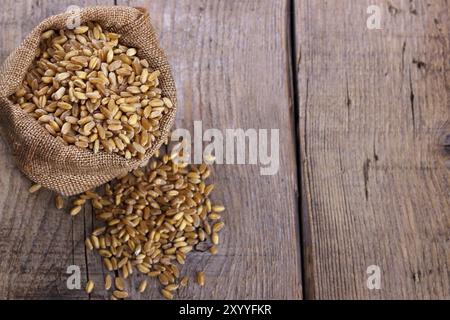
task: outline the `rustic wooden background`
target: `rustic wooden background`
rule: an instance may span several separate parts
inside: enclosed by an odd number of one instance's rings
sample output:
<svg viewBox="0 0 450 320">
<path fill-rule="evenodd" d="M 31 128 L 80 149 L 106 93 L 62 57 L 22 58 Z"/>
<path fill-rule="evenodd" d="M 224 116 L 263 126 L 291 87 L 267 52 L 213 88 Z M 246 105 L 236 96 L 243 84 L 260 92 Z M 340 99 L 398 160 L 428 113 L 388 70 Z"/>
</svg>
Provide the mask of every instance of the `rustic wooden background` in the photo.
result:
<svg viewBox="0 0 450 320">
<path fill-rule="evenodd" d="M 180 291 L 180 299 L 450 299 L 450 173 L 447 167 L 448 158 L 441 143 L 443 135 L 450 130 L 448 119 L 450 108 L 450 8 L 446 0 L 357 0 L 227 0 L 71 1 L 5 0 L 0 15 L 0 60 L 4 60 L 34 26 L 46 17 L 65 11 L 68 5 L 127 5 L 147 8 L 174 69 L 180 107 L 176 126 L 192 129 L 194 120 L 203 120 L 204 128 L 280 128 L 280 172 L 274 176 L 260 176 L 258 166 L 215 166 L 214 179 L 219 188 L 214 197 L 228 206 L 226 229 L 218 256 L 193 253 L 183 270 L 187 275 L 205 269 L 207 285 L 201 289 L 194 285 Z M 89 296 L 81 290 L 68 290 L 66 268 L 72 264 L 80 265 L 84 281 L 89 278 L 101 287 L 104 272 L 99 256 L 85 250 L 83 240 L 95 224 L 89 207 L 75 219 L 54 208 L 52 192 L 44 191 L 31 195 L 26 192 L 30 183 L 15 167 L 6 144 L 0 137 L 0 299 L 104 299 L 108 295 L 99 289 Z M 366 26 L 368 5 L 378 5 L 381 9 L 381 30 L 369 30 Z M 369 290 L 366 284 L 370 264 L 381 268 L 381 290 Z M 127 284 L 134 299 L 161 299 L 155 282 L 143 295 L 137 294 L 136 282 Z"/>
</svg>

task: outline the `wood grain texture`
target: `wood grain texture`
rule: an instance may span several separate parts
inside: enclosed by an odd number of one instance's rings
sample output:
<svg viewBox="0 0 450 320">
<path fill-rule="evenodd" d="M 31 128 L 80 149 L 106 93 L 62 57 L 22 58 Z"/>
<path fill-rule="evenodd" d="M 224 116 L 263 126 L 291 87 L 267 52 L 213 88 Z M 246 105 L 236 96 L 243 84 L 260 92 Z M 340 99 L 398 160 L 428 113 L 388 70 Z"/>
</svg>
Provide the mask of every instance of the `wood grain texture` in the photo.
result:
<svg viewBox="0 0 450 320">
<path fill-rule="evenodd" d="M 179 298 L 193 299 L 298 299 L 302 297 L 296 197 L 297 193 L 293 112 L 290 96 L 287 1 L 254 0 L 240 1 L 173 1 L 157 0 L 153 1 L 116 1 L 120 4 L 146 7 L 172 63 L 178 90 L 179 110 L 176 126 L 193 130 L 193 120 L 202 120 L 204 128 L 280 129 L 280 170 L 276 176 L 261 176 L 258 166 L 217 165 L 214 169 L 213 180 L 217 187 L 213 199 L 228 206 L 225 221 L 227 226 L 222 234 L 219 254 L 215 256 L 199 253 L 192 253 L 181 273 L 193 276 L 198 269 L 206 272 L 206 285 L 202 289 L 194 285 L 180 291 Z M 66 299 L 103 299 L 109 296 L 102 290 L 96 290 L 89 296 L 81 291 L 66 289 L 66 267 L 72 263 L 81 267 L 83 286 L 87 279 L 92 279 L 98 288 L 103 286 L 104 271 L 99 256 L 84 249 L 83 240 L 94 228 L 91 209 L 86 207 L 83 213 L 72 220 L 65 212 L 57 212 L 53 206 L 53 195 L 46 191 L 30 196 L 26 191 L 30 184 L 15 167 L 4 140 L 0 140 L 0 211 L 0 298 Z M 40 20 L 48 16 L 65 10 L 70 1 L 4 1 L 0 21 L 2 32 L 0 38 L 2 60 Z M 145 295 L 137 294 L 137 286 L 142 277 L 127 284 L 132 299 L 161 299 L 156 281 L 151 281 Z M 78 6 L 92 5 L 100 1 L 77 1 Z M 103 5 L 114 1 L 102 1 Z"/>
<path fill-rule="evenodd" d="M 199 270 L 205 270 L 207 284 L 203 288 L 193 285 L 180 292 L 179 299 L 301 299 L 300 262 L 297 229 L 295 143 L 293 133 L 293 112 L 290 99 L 289 82 L 288 22 L 287 1 L 254 0 L 186 1 L 159 1 L 118 1 L 118 4 L 146 7 L 149 11 L 152 21 L 161 37 L 161 44 L 166 51 L 172 64 L 177 87 L 179 103 L 176 126 L 193 131 L 193 121 L 202 120 L 204 130 L 214 127 L 223 131 L 228 128 L 280 129 L 280 170 L 275 176 L 260 176 L 259 166 L 215 165 L 212 180 L 217 186 L 212 199 L 227 205 L 225 221 L 227 226 L 223 233 L 218 256 L 211 256 L 194 252 L 181 272 L 192 275 Z M 152 288 L 142 298 L 160 298 L 159 294 Z"/>
<path fill-rule="evenodd" d="M 447 121 L 450 112 L 449 79 L 449 9 L 447 1 L 327 1 L 301 0 L 296 2 L 298 78 L 299 83 L 300 133 L 302 184 L 305 263 L 305 297 L 323 299 L 375 299 L 386 298 L 415 299 L 450 299 L 450 198 L 449 171 L 445 166 L 438 140 L 448 127 Z M 367 7 L 374 4 L 382 8 L 382 30 L 370 30 L 366 27 Z M 378 265 L 381 269 L 381 290 L 368 290 L 366 269 L 371 265 Z"/>
</svg>

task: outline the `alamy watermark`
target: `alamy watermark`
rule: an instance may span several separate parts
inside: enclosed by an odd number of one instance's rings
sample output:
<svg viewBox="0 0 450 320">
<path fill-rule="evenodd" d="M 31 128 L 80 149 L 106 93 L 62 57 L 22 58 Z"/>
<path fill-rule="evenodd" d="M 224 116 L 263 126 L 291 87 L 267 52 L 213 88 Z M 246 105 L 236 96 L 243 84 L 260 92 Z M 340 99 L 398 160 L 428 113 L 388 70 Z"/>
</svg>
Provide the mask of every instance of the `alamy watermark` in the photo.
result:
<svg viewBox="0 0 450 320">
<path fill-rule="evenodd" d="M 377 5 L 372 5 L 368 6 L 366 11 L 370 16 L 367 18 L 366 25 L 369 30 L 377 30 L 381 29 L 381 18 L 382 16 L 381 11 L 381 7 Z"/>
<path fill-rule="evenodd" d="M 66 272 L 69 276 L 66 281 L 66 285 L 69 290 L 80 290 L 81 288 L 81 271 L 79 266 L 75 265 L 69 265 L 67 268 Z"/>
<path fill-rule="evenodd" d="M 79 6 L 75 5 L 71 5 L 67 7 L 66 12 L 69 16 L 66 20 L 66 27 L 71 30 L 76 28 L 80 26 L 81 24 L 81 9 Z"/>
<path fill-rule="evenodd" d="M 181 152 L 181 156 L 173 157 L 174 162 L 180 162 L 192 164 L 200 164 L 204 162 L 208 164 L 224 164 L 231 165 L 235 164 L 242 165 L 260 165 L 260 175 L 274 175 L 278 173 L 280 162 L 280 148 L 279 129 L 232 129 L 221 130 L 212 128 L 203 131 L 203 125 L 202 121 L 194 121 L 193 137 L 189 130 L 180 128 L 174 130 L 171 135 L 171 142 L 181 142 L 173 149 L 172 153 L 176 155 Z"/>
<path fill-rule="evenodd" d="M 366 273 L 370 276 L 368 276 L 366 284 L 368 289 L 371 290 L 380 290 L 381 288 L 381 269 L 379 266 L 375 265 L 371 265 L 367 268 Z"/>
</svg>

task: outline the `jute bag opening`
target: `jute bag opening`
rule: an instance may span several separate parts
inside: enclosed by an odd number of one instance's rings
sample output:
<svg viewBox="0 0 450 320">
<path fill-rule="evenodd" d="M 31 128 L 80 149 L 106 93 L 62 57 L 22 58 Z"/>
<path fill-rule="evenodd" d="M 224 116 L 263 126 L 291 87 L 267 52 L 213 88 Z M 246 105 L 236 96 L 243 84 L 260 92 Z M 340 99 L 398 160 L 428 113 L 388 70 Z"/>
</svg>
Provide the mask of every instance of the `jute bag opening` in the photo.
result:
<svg viewBox="0 0 450 320">
<path fill-rule="evenodd" d="M 47 18 L 34 28 L 18 48 L 12 52 L 1 67 L 0 86 L 0 120 L 4 134 L 20 170 L 31 180 L 59 193 L 68 196 L 78 194 L 103 184 L 136 168 L 147 161 L 161 146 L 168 136 L 175 117 L 176 107 L 176 90 L 169 63 L 164 52 L 161 48 L 148 14 L 144 8 L 116 7 L 93 7 L 82 9 L 80 13 L 81 23 L 96 22 L 104 29 L 121 35 L 120 44 L 136 48 L 138 58 L 148 60 L 150 70 L 160 70 L 159 85 L 163 95 L 172 101 L 174 107 L 160 119 L 160 130 L 161 134 L 145 153 L 143 159 L 128 159 L 115 153 L 100 152 L 96 154 L 88 149 L 83 149 L 73 145 L 66 145 L 54 137 L 35 119 L 26 114 L 18 105 L 14 105 L 9 98 L 21 84 L 34 59 L 39 46 L 41 34 L 50 29 L 64 29 L 70 16 L 66 13 Z"/>
</svg>

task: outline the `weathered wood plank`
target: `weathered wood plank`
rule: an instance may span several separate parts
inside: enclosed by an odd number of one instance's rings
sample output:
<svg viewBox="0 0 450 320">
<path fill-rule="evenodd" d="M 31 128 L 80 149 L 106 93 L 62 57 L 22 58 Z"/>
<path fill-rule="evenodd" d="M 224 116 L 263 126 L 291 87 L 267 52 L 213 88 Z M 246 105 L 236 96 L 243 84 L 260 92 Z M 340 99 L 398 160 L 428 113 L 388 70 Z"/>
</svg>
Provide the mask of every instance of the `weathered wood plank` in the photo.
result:
<svg viewBox="0 0 450 320">
<path fill-rule="evenodd" d="M 129 5 L 147 7 L 173 64 L 179 92 L 180 111 L 178 115 L 177 126 L 192 129 L 193 121 L 202 119 L 204 128 L 270 128 L 280 129 L 280 172 L 274 176 L 261 176 L 257 166 L 219 166 L 215 168 L 214 181 L 219 186 L 214 198 L 228 206 L 227 223 L 219 255 L 212 257 L 195 253 L 190 258 L 182 273 L 193 274 L 198 270 L 206 269 L 207 285 L 201 290 L 194 285 L 179 293 L 181 298 L 208 298 L 221 299 L 256 298 L 254 299 L 301 298 L 300 264 L 296 228 L 296 198 L 295 147 L 289 91 L 287 37 L 287 1 L 193 1 L 187 2 L 169 1 L 133 2 Z M 103 274 L 100 257 L 84 250 L 83 239 L 92 229 L 92 216 L 89 208 L 72 221 L 66 214 L 53 209 L 53 195 L 45 191 L 33 196 L 24 192 L 30 184 L 14 166 L 5 143 L 2 139 L 0 160 L 4 169 L 0 174 L 0 223 L 0 251 L 1 255 L 0 298 L 88 298 L 84 291 L 67 291 L 65 270 L 70 263 L 81 267 L 83 283 L 89 278 L 94 280 L 98 288 L 102 286 Z M 35 1 L 17 2 L 9 1 L 4 3 L 5 13 L 0 18 L 0 25 L 4 31 L 0 39 L 3 59 L 38 22 L 49 15 L 63 11 L 70 2 L 62 1 Z M 137 282 L 130 285 L 131 298 L 160 298 L 156 283 L 152 282 L 144 296 L 136 294 Z M 90 298 L 101 299 L 108 295 L 96 289 Z M 83 1 L 79 6 L 94 4 L 96 1 Z"/>
<path fill-rule="evenodd" d="M 449 171 L 445 168 L 437 140 L 447 125 L 450 107 L 449 84 L 449 8 L 446 1 L 326 1 L 296 0 L 301 162 L 302 169 L 303 211 L 305 257 L 306 297 L 319 299 L 358 298 L 394 298 L 411 299 L 450 298 L 450 226 Z M 381 30 L 370 30 L 366 27 L 367 7 L 372 4 L 381 6 Z M 371 264 L 381 267 L 381 290 L 368 290 L 366 270 Z"/>
<path fill-rule="evenodd" d="M 289 90 L 288 22 L 287 1 L 252 0 L 248 1 L 159 1 L 117 1 L 123 4 L 146 7 L 156 28 L 161 36 L 161 42 L 173 66 L 178 91 L 179 107 L 176 127 L 193 130 L 193 121 L 202 119 L 204 129 L 215 128 L 222 130 L 229 128 L 280 129 L 280 170 L 275 176 L 260 176 L 258 166 L 216 165 L 212 180 L 218 186 L 213 198 L 227 206 L 226 221 L 227 226 L 223 234 L 219 255 L 211 257 L 204 254 L 192 254 L 181 273 L 192 274 L 204 268 L 206 275 L 206 285 L 202 289 L 194 285 L 180 292 L 179 298 L 194 299 L 297 299 L 301 297 L 300 264 L 297 229 L 295 148 L 292 111 Z M 161 298 L 152 280 L 152 287 L 142 298 Z"/>
<path fill-rule="evenodd" d="M 83 287 L 87 278 L 87 268 L 98 285 L 102 282 L 101 271 L 102 267 L 97 258 L 86 254 L 83 241 L 85 232 L 89 232 L 91 215 L 88 207 L 85 213 L 72 220 L 66 212 L 58 211 L 54 208 L 54 194 L 48 191 L 41 191 L 37 194 L 29 195 L 27 190 L 31 184 L 15 166 L 4 139 L 0 138 L 0 211 L 0 299 L 88 299 L 87 294 L 82 290 L 68 290 L 66 284 L 67 277 L 66 270 L 69 265 L 76 265 L 80 267 Z M 18 46 L 31 29 L 46 17 L 65 11 L 72 1 L 3 1 L 0 16 L 0 28 L 2 32 L 0 36 L 0 60 L 3 61 L 12 50 Z M 114 4 L 110 1 L 78 1 L 76 5 L 83 6 L 101 4 Z M 91 259 L 96 259 L 96 263 L 91 263 Z"/>
</svg>

